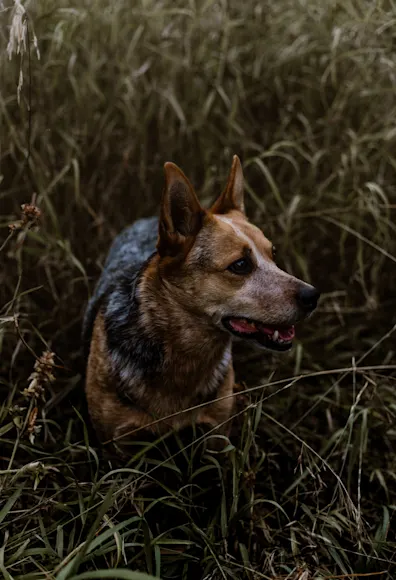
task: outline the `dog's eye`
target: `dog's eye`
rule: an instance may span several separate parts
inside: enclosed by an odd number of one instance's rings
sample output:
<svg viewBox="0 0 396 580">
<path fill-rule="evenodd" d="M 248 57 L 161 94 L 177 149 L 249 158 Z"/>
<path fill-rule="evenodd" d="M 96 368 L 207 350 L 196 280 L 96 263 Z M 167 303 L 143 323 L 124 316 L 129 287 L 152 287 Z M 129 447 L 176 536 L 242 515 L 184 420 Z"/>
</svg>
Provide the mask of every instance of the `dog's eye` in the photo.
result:
<svg viewBox="0 0 396 580">
<path fill-rule="evenodd" d="M 250 274 L 253 270 L 253 264 L 250 258 L 245 257 L 237 260 L 231 264 L 229 265 L 227 269 L 233 273 L 239 275 L 245 275 Z"/>
<path fill-rule="evenodd" d="M 275 246 L 272 246 L 272 259 L 275 261 L 277 253 L 277 250 Z"/>
</svg>

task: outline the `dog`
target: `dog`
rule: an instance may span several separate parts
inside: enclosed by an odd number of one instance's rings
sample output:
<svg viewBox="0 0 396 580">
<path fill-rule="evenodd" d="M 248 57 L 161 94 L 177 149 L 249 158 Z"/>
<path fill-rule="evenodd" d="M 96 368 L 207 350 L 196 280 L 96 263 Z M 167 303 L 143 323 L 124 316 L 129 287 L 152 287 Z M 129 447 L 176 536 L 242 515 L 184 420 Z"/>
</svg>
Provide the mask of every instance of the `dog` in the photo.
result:
<svg viewBox="0 0 396 580">
<path fill-rule="evenodd" d="M 218 433 L 228 435 L 234 406 L 234 374 L 232 356 L 232 338 L 236 337 L 275 351 L 289 351 L 295 334 L 294 324 L 312 314 L 320 297 L 317 289 L 279 269 L 274 260 L 274 247 L 259 228 L 249 222 L 245 214 L 243 172 L 239 158 L 234 156 L 226 187 L 209 210 L 201 206 L 191 183 L 175 163 L 165 163 L 165 184 L 159 216 L 140 219 L 117 236 L 111 248 L 101 276 L 86 311 L 84 322 L 84 339 L 89 349 L 86 376 L 86 393 L 89 411 L 95 429 L 101 440 L 116 440 L 143 430 L 160 435 L 195 424 L 218 429 Z"/>
</svg>

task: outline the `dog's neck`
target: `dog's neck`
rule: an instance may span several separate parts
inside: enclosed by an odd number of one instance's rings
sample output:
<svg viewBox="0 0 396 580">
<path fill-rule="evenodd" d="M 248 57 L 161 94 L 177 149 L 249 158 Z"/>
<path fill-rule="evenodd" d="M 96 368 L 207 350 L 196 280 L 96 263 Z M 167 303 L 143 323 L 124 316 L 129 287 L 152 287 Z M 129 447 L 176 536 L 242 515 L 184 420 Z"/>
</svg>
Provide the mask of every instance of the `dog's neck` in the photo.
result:
<svg viewBox="0 0 396 580">
<path fill-rule="evenodd" d="M 112 296 L 106 307 L 105 316 L 108 344 L 113 362 L 123 383 L 133 388 L 134 383 L 144 384 L 156 388 L 171 388 L 178 397 L 189 396 L 194 392 L 203 397 L 215 391 L 224 379 L 232 363 L 231 350 L 231 337 L 225 332 L 215 327 L 212 323 L 182 305 L 173 294 L 171 288 L 163 284 L 157 276 L 144 276 L 140 275 L 127 279 L 124 284 Z"/>
</svg>

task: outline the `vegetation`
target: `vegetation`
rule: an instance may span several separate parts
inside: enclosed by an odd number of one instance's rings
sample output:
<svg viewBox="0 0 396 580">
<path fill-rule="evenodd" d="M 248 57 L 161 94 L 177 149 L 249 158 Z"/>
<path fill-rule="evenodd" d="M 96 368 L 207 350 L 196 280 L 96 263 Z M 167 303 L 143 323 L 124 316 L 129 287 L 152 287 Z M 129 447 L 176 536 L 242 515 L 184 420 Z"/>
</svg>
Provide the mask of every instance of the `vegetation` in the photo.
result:
<svg viewBox="0 0 396 580">
<path fill-rule="evenodd" d="M 123 578 L 288 580 L 372 578 L 391 580 L 396 573 L 396 399 L 395 395 L 396 195 L 396 6 L 392 0 L 245 0 L 144 0 L 108 2 L 100 0 L 22 2 L 0 2 L 0 122 L 0 282 L 0 570 L 6 580 Z M 96 443 L 89 425 L 83 391 L 84 364 L 80 342 L 81 318 L 113 236 L 137 217 L 156 214 L 163 183 L 163 162 L 173 160 L 188 173 L 206 204 L 223 186 L 234 152 L 244 161 L 249 215 L 276 244 L 281 267 L 319 286 L 324 293 L 318 313 L 298 329 L 298 342 L 289 356 L 272 356 L 240 346 L 235 348 L 238 378 L 249 389 L 240 398 L 232 443 L 221 455 L 203 452 L 203 434 L 141 445 L 129 462 L 120 460 Z"/>
</svg>

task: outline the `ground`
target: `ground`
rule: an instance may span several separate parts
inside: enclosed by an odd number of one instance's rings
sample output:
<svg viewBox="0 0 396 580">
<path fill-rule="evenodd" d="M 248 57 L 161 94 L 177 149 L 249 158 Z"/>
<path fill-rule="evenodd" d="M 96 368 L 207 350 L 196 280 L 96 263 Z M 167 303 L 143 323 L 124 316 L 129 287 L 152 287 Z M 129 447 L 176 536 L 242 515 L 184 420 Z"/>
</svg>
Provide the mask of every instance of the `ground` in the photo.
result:
<svg viewBox="0 0 396 580">
<path fill-rule="evenodd" d="M 147 578 L 178 579 L 274 579 L 377 578 L 388 580 L 395 578 L 396 441 L 395 350 L 396 68 L 395 33 L 396 9 L 392 1 L 337 0 L 219 1 L 140 0 L 109 3 L 102 0 L 21 2 L 0 3 L 0 122 L 0 300 L 0 569 L 5 579 Z M 157 213 L 163 182 L 163 162 L 176 161 L 190 177 L 205 204 L 219 194 L 234 154 L 241 156 L 246 180 L 248 215 L 276 245 L 279 265 L 323 290 L 319 311 L 299 329 L 293 352 L 277 357 L 239 345 L 235 350 L 237 377 L 248 391 L 240 397 L 232 444 L 220 455 L 204 453 L 202 433 L 140 447 L 128 463 L 97 444 L 88 421 L 83 388 L 84 361 L 80 342 L 81 318 L 114 235 L 136 218 Z"/>
</svg>

